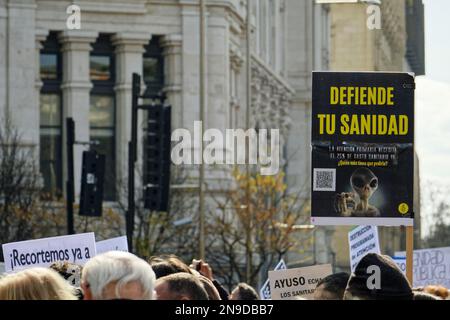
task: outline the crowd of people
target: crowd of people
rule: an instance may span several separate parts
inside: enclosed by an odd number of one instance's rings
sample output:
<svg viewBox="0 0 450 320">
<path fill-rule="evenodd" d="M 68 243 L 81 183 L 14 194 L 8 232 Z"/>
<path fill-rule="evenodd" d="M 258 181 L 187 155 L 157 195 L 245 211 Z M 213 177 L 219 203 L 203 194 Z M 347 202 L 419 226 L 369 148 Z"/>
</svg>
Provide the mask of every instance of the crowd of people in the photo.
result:
<svg viewBox="0 0 450 320">
<path fill-rule="evenodd" d="M 96 256 L 88 261 L 83 267 L 67 262 L 58 262 L 47 268 L 38 267 L 4 275 L 0 279 L 0 300 L 247 300 L 260 300 L 257 291 L 247 283 L 239 283 L 230 293 L 214 278 L 212 269 L 205 261 L 195 260 L 189 265 L 173 255 L 153 257 L 146 261 L 131 253 L 118 251 L 111 251 Z M 412 288 L 405 276 L 393 261 L 388 257 L 376 254 L 368 254 L 361 260 L 352 274 L 338 273 L 327 276 L 318 283 L 314 295 L 314 300 L 437 300 L 450 299 L 449 289 L 438 286 L 429 286 L 422 288 Z M 380 271 L 379 286 L 375 288 L 368 286 L 370 274 L 366 269 L 371 266 L 377 266 Z"/>
</svg>

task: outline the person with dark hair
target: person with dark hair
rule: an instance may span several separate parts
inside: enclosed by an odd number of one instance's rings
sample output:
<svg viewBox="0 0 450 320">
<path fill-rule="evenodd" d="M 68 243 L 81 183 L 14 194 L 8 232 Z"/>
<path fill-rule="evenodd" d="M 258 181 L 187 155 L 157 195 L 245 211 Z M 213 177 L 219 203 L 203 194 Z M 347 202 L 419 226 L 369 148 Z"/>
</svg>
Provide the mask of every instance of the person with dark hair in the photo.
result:
<svg viewBox="0 0 450 320">
<path fill-rule="evenodd" d="M 211 281 L 203 275 L 199 274 L 197 276 L 201 282 L 208 295 L 208 300 L 222 300 L 219 293 L 217 289 Z"/>
<path fill-rule="evenodd" d="M 151 265 L 153 270 L 154 270 L 156 277 L 156 279 L 172 274 L 177 273 L 177 269 L 176 271 L 171 265 L 166 262 L 161 262 L 159 263 L 153 264 Z"/>
<path fill-rule="evenodd" d="M 213 277 L 213 272 L 211 266 L 203 260 L 199 260 L 193 259 L 192 264 L 191 262 L 190 268 L 197 271 L 197 272 L 211 281 L 218 292 L 220 296 L 221 300 L 228 300 L 229 294 L 227 290 L 222 286 L 218 280 Z"/>
<path fill-rule="evenodd" d="M 157 279 L 155 288 L 156 298 L 158 300 L 208 300 L 208 295 L 202 283 L 199 278 L 191 274 L 185 272 L 181 272 L 165 276 Z"/>
<path fill-rule="evenodd" d="M 347 286 L 348 281 L 351 276 L 347 273 L 342 272 L 342 273 L 333 274 L 326 277 L 320 280 L 316 287 L 314 294 L 314 300 L 343 300 L 344 293 Z"/>
<path fill-rule="evenodd" d="M 370 253 L 363 257 L 356 267 L 354 272 L 351 276 L 344 294 L 344 300 L 413 300 L 413 291 L 406 277 L 393 260 L 389 257 L 373 253 Z"/>
<path fill-rule="evenodd" d="M 186 273 L 193 274 L 192 270 L 184 263 L 181 259 L 174 255 L 163 255 L 151 257 L 148 261 L 152 268 L 155 273 L 157 279 L 161 277 L 176 273 L 184 272 Z"/>
<path fill-rule="evenodd" d="M 229 300 L 259 300 L 259 297 L 255 289 L 249 285 L 245 283 L 239 283 L 232 292 L 230 296 Z"/>
<path fill-rule="evenodd" d="M 212 275 L 212 269 L 208 264 L 200 260 L 194 260 L 190 266 L 184 263 L 181 259 L 174 255 L 161 255 L 151 257 L 148 261 L 155 273 L 157 279 L 169 275 L 182 272 L 192 274 L 196 276 L 201 280 L 202 284 L 207 292 L 210 300 L 228 300 L 228 293 Z M 213 288 L 210 288 L 212 284 Z M 218 293 L 219 297 L 216 297 Z"/>
</svg>

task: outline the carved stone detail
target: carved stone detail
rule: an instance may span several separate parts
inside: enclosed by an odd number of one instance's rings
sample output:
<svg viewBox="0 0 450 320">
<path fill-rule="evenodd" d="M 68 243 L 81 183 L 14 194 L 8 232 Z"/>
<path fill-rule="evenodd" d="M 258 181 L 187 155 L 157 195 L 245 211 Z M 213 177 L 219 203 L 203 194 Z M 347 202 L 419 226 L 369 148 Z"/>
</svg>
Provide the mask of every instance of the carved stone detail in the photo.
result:
<svg viewBox="0 0 450 320">
<path fill-rule="evenodd" d="M 251 97 L 251 104 L 252 114 L 255 119 L 255 124 L 258 124 L 258 128 L 275 129 L 279 129 L 283 140 L 287 137 L 290 126 L 291 91 L 283 83 L 269 72 L 262 66 L 258 62 L 252 61 L 251 69 L 252 73 L 251 88 L 252 88 Z"/>
</svg>

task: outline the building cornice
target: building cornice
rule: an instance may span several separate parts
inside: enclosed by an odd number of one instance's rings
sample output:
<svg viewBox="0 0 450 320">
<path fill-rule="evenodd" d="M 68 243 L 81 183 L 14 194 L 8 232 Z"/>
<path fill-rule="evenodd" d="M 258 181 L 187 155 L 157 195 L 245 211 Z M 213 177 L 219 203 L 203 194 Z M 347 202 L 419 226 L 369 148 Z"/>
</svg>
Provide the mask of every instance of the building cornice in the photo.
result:
<svg viewBox="0 0 450 320">
<path fill-rule="evenodd" d="M 30 0 L 25 1 L 21 0 L 15 0 L 13 1 L 7 2 L 7 8 L 11 8 L 30 9 L 36 9 L 37 7 L 37 6 L 34 0 L 28 1 Z"/>
<path fill-rule="evenodd" d="M 98 0 L 94 2 L 92 1 L 76 1 L 76 3 L 72 3 L 77 5 L 81 8 L 82 12 L 107 13 L 119 13 L 136 14 L 141 15 L 147 13 L 146 5 L 146 1 L 142 0 L 139 2 L 130 3 L 128 0 L 127 3 L 116 3 L 109 1 L 98 1 Z"/>
<path fill-rule="evenodd" d="M 207 2 L 207 8 L 221 8 L 225 9 L 228 14 L 227 18 L 229 19 L 231 29 L 234 33 L 238 34 L 245 29 L 245 19 L 234 5 L 234 4 L 229 1 L 223 0 L 211 0 Z M 199 7 L 199 0 L 180 0 L 178 4 L 182 6 L 187 6 L 196 8 Z M 151 3 L 159 3 L 162 1 L 153 1 Z"/>
<path fill-rule="evenodd" d="M 136 32 L 138 33 L 124 32 L 123 32 L 112 35 L 112 43 L 116 48 L 116 53 L 125 52 L 129 52 L 144 53 L 145 51 L 144 46 L 149 43 L 152 37 L 151 33 Z"/>
<path fill-rule="evenodd" d="M 97 39 L 98 35 L 98 31 L 78 30 L 66 30 L 61 32 L 58 36 L 58 37 L 63 43 L 66 42 L 71 42 L 88 43 L 93 42 Z"/>
</svg>

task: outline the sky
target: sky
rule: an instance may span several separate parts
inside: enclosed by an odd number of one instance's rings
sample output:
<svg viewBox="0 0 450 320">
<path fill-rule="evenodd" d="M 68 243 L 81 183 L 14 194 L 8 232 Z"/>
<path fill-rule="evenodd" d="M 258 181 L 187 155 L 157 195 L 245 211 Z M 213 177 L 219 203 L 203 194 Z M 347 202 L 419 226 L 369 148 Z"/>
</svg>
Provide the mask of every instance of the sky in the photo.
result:
<svg viewBox="0 0 450 320">
<path fill-rule="evenodd" d="M 430 186 L 440 186 L 442 190 L 450 188 L 450 20 L 450 0 L 423 0 L 425 7 L 425 30 L 426 76 L 416 77 L 416 149 L 419 156 L 422 195 L 426 195 L 431 190 Z M 428 215 L 428 206 L 423 206 L 422 215 Z M 450 204 L 450 196 L 446 196 L 447 200 Z M 425 230 L 428 225 L 424 224 Z"/>
</svg>

